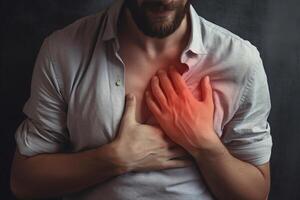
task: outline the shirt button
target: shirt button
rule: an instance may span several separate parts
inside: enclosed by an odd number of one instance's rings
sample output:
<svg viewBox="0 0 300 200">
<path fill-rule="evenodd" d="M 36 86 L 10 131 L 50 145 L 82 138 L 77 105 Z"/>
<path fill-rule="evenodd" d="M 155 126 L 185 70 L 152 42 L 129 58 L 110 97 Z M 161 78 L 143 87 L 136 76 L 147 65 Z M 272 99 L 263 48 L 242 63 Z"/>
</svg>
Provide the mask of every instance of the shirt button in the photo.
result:
<svg viewBox="0 0 300 200">
<path fill-rule="evenodd" d="M 119 78 L 115 83 L 116 86 L 120 86 L 121 84 L 121 80 Z"/>
</svg>

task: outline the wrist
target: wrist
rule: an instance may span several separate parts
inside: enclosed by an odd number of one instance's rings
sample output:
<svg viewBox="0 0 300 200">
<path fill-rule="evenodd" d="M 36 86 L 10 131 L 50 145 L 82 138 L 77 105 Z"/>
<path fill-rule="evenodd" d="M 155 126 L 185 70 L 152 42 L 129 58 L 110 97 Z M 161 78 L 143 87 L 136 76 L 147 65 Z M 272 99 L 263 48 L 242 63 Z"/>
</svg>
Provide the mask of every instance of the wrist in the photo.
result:
<svg viewBox="0 0 300 200">
<path fill-rule="evenodd" d="M 197 160 L 197 159 L 206 158 L 206 157 L 209 158 L 214 159 L 218 157 L 223 156 L 225 152 L 226 154 L 227 149 L 226 148 L 216 134 L 217 133 L 212 133 L 213 137 L 211 139 L 207 139 L 205 142 L 201 142 L 204 144 L 199 145 L 193 152 L 192 156 Z"/>
<path fill-rule="evenodd" d="M 97 155 L 99 162 L 105 162 L 107 163 L 109 168 L 114 171 L 116 175 L 121 175 L 126 173 L 129 172 L 129 168 L 121 162 L 122 158 L 121 160 L 120 154 L 118 150 L 117 145 L 114 142 L 106 144 L 99 149 L 98 156 Z"/>
<path fill-rule="evenodd" d="M 197 152 L 194 156 L 194 158 L 198 166 L 211 165 L 219 165 L 219 164 L 227 162 L 227 163 L 231 162 L 232 158 L 233 158 L 229 152 L 224 145 L 223 145 L 220 140 L 220 144 L 217 144 L 214 148 L 202 149 L 198 151 Z"/>
</svg>

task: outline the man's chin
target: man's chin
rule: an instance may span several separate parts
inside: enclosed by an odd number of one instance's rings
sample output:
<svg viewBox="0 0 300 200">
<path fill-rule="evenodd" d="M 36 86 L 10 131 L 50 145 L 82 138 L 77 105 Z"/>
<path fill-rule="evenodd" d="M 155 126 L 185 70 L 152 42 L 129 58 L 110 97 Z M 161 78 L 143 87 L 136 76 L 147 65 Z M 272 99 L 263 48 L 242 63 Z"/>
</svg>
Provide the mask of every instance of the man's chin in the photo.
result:
<svg viewBox="0 0 300 200">
<path fill-rule="evenodd" d="M 161 39 L 165 38 L 172 34 L 175 31 L 166 31 L 167 28 L 162 26 L 158 27 L 152 27 L 154 28 L 150 31 L 145 31 L 144 34 L 149 37 Z"/>
<path fill-rule="evenodd" d="M 174 20 L 172 19 L 165 19 L 165 18 L 160 20 L 158 19 L 154 20 L 149 23 L 147 27 L 149 28 L 139 29 L 142 30 L 143 30 L 144 34 L 150 37 L 159 38 L 164 38 L 170 35 L 175 32 L 177 28 L 174 25 Z"/>
</svg>

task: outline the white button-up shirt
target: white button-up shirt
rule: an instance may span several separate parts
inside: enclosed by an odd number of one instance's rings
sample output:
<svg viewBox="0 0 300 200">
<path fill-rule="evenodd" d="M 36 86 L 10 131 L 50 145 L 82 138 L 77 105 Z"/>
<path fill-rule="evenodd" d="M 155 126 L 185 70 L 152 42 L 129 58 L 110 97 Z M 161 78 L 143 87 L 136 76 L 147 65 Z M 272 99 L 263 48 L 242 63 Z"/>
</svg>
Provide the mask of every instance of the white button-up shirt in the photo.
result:
<svg viewBox="0 0 300 200">
<path fill-rule="evenodd" d="M 110 142 L 115 138 L 125 105 L 124 66 L 118 55 L 119 45 L 117 35 L 117 21 L 124 0 L 118 0 L 105 10 L 98 13 L 81 19 L 61 30 L 56 31 L 45 39 L 37 58 L 32 77 L 31 94 L 23 109 L 27 117 L 19 126 L 15 134 L 17 145 L 21 154 L 31 156 L 42 153 L 77 152 L 98 147 Z M 191 27 L 190 41 L 181 56 L 181 62 L 187 64 L 188 69 L 182 76 L 195 97 L 199 98 L 197 86 L 202 77 L 209 75 L 212 81 L 214 105 L 214 128 L 223 143 L 235 157 L 254 165 L 260 165 L 269 161 L 271 153 L 272 141 L 269 124 L 267 120 L 271 107 L 267 78 L 264 69 L 263 64 L 258 51 L 253 45 L 230 32 L 206 20 L 198 15 L 190 5 Z M 213 199 L 196 165 L 189 167 L 147 172 L 129 173 L 119 176 L 72 195 L 65 196 L 64 200 L 108 200 L 148 200 L 152 199 L 167 200 L 200 200 Z"/>
</svg>

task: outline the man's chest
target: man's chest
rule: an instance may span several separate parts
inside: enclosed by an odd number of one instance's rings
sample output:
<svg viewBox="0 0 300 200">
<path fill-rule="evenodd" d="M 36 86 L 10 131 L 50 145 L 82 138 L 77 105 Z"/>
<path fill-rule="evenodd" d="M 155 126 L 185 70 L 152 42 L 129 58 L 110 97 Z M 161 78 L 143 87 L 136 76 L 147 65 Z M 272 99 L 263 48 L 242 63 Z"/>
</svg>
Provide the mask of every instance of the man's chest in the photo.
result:
<svg viewBox="0 0 300 200">
<path fill-rule="evenodd" d="M 137 122 L 142 123 L 153 123 L 153 117 L 149 111 L 145 101 L 145 94 L 146 90 L 151 90 L 151 81 L 152 77 L 156 74 L 159 69 L 168 69 L 168 64 L 159 66 L 156 62 L 147 62 L 145 59 L 129 60 L 125 58 L 123 60 L 125 63 L 125 73 L 124 71 L 125 77 L 125 94 L 131 93 L 135 95 L 137 104 L 136 105 L 136 118 Z"/>
<path fill-rule="evenodd" d="M 136 62 L 136 63 L 129 61 L 127 61 L 125 67 L 125 94 L 131 93 L 135 95 L 136 99 L 136 118 L 137 122 L 142 123 L 143 123 L 149 118 L 150 114 L 145 102 L 145 91 L 149 88 L 149 84 L 151 81 L 152 76 L 155 74 L 155 70 L 150 68 L 149 64 L 147 64 L 141 65 L 141 63 Z M 139 64 L 140 66 L 141 67 L 137 67 Z"/>
<path fill-rule="evenodd" d="M 154 76 L 158 69 L 165 69 L 170 66 L 166 63 L 161 65 L 142 59 L 137 59 L 139 56 L 134 59 L 130 59 L 121 56 L 123 63 L 118 61 L 115 57 L 108 59 L 102 58 L 98 60 L 92 61 L 83 73 L 78 74 L 78 82 L 74 84 L 73 92 L 70 94 L 70 98 L 68 110 L 67 125 L 70 135 L 70 142 L 73 147 L 73 151 L 78 151 L 89 148 L 94 148 L 110 142 L 114 139 L 118 132 L 118 127 L 123 115 L 125 104 L 125 95 L 129 93 L 135 94 L 137 101 L 136 114 L 136 118 L 138 122 L 150 124 L 156 124 L 156 122 L 146 105 L 144 96 L 146 91 L 149 87 L 150 80 Z M 198 88 L 200 80 L 206 74 L 210 72 L 214 91 L 215 109 L 214 121 L 216 130 L 221 136 L 221 130 L 224 124 L 229 118 L 234 106 L 234 102 L 230 99 L 236 90 L 228 84 L 233 82 L 230 77 L 225 77 L 221 82 L 214 78 L 214 71 L 209 71 L 203 68 L 199 65 L 187 70 L 182 76 L 190 90 L 196 98 L 200 100 L 199 88 Z M 184 64 L 175 66 L 182 73 L 184 70 Z"/>
<path fill-rule="evenodd" d="M 124 65 L 125 87 L 125 94 L 131 93 L 135 95 L 137 101 L 136 112 L 136 120 L 141 123 L 153 123 L 153 117 L 149 111 L 146 105 L 145 98 L 145 91 L 151 89 L 151 80 L 158 70 L 162 69 L 166 70 L 172 65 L 181 73 L 187 69 L 186 65 L 179 62 L 179 58 L 174 57 L 172 58 L 168 58 L 163 56 L 155 58 L 150 58 L 146 56 L 140 51 L 133 49 L 128 48 L 125 50 L 120 50 L 119 55 Z"/>
</svg>

